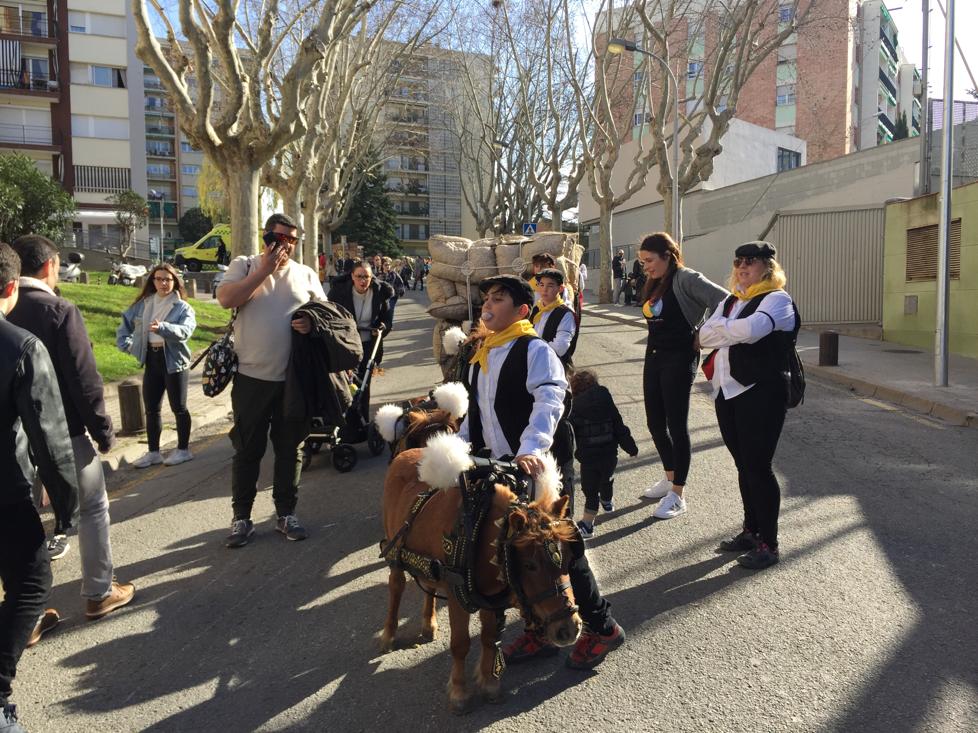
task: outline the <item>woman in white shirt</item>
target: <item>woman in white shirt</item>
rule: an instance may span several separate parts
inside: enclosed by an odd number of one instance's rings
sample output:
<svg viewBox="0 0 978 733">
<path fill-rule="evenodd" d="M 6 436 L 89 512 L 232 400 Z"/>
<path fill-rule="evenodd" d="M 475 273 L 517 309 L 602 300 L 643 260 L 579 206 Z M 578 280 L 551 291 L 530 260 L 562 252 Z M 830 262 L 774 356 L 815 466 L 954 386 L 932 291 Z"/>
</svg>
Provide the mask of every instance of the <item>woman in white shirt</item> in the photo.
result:
<svg viewBox="0 0 978 733">
<path fill-rule="evenodd" d="M 699 331 L 699 345 L 715 350 L 704 361 L 703 370 L 710 380 L 721 435 L 736 464 L 744 512 L 743 531 L 719 546 L 724 551 L 747 552 L 737 560 L 748 569 L 762 569 L 779 562 L 779 551 L 777 531 L 781 489 L 771 466 L 786 415 L 786 387 L 784 376 L 793 339 L 800 323 L 795 305 L 784 289 L 787 277 L 775 257 L 776 249 L 768 242 L 750 242 L 737 247 L 729 285 L 732 295 L 719 305 Z"/>
</svg>

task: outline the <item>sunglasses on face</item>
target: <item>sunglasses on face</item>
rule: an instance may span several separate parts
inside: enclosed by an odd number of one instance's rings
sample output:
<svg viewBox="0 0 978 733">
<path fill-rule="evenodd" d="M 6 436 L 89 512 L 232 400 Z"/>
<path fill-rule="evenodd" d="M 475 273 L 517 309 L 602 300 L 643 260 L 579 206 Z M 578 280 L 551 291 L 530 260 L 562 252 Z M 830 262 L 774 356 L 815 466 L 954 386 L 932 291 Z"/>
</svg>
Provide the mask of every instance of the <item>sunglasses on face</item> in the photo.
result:
<svg viewBox="0 0 978 733">
<path fill-rule="evenodd" d="M 279 243 L 294 244 L 298 241 L 297 237 L 285 233 L 279 232 L 275 232 L 271 234 L 273 234 L 275 241 Z"/>
<path fill-rule="evenodd" d="M 735 257 L 733 261 L 733 265 L 736 269 L 736 267 L 747 266 L 751 266 L 755 261 L 759 261 L 763 258 L 751 256 L 746 257 Z"/>
</svg>

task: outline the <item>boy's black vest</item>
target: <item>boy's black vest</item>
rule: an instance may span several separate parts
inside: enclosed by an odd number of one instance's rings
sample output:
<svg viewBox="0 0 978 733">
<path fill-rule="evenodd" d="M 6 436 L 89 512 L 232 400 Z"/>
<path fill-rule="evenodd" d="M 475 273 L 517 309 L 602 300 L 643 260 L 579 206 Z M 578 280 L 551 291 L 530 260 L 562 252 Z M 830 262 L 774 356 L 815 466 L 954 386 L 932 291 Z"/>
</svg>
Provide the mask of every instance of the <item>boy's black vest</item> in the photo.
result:
<svg viewBox="0 0 978 733">
<path fill-rule="evenodd" d="M 517 455 L 522 434 L 529 423 L 535 399 L 527 390 L 529 344 L 536 336 L 522 336 L 515 340 L 500 369 L 494 406 L 495 416 L 513 456 Z M 481 370 L 477 364 L 466 371 L 464 382 L 469 394 L 469 437 L 474 453 L 486 447 L 478 398 L 478 382 Z M 568 411 L 565 400 L 565 418 Z"/>
<path fill-rule="evenodd" d="M 731 375 L 741 385 L 750 385 L 763 382 L 782 382 L 787 369 L 788 358 L 800 325 L 797 309 L 794 305 L 796 321 L 792 332 L 774 330 L 754 344 L 741 343 L 731 346 L 728 353 Z M 746 318 L 756 312 L 767 293 L 752 298 L 737 315 L 737 319 Z M 724 307 L 724 315 L 729 314 L 736 299 L 736 295 L 730 295 L 726 301 Z M 764 315 L 772 320 L 772 325 L 776 327 L 770 315 L 762 311 Z"/>
<path fill-rule="evenodd" d="M 570 362 L 577 345 L 579 330 L 573 310 L 565 304 L 559 306 L 552 311 L 547 319 L 542 333 L 538 333 L 540 337 L 549 344 L 555 339 L 559 326 L 566 314 L 570 313 L 575 319 L 575 331 L 568 349 L 564 355 L 559 357 L 565 366 Z M 529 319 L 532 321 L 535 314 L 532 310 Z M 534 312 L 538 308 L 534 306 Z"/>
</svg>

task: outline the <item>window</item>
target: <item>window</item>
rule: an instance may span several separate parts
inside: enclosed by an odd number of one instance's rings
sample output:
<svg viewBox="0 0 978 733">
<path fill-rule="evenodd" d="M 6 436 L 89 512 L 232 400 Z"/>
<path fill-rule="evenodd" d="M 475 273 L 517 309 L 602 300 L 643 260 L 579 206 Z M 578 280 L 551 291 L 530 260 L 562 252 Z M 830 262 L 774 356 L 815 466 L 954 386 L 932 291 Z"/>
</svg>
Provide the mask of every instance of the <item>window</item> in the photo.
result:
<svg viewBox="0 0 978 733">
<path fill-rule="evenodd" d="M 906 238 L 906 282 L 936 280 L 937 274 L 938 244 L 938 225 L 934 225 L 907 230 Z M 951 279 L 960 279 L 961 261 L 961 219 L 953 219 L 948 233 L 950 254 L 948 264 Z"/>
<path fill-rule="evenodd" d="M 87 21 L 87 14 L 80 12 L 68 12 L 69 26 L 69 31 L 76 33 L 87 33 L 88 22 Z"/>
<path fill-rule="evenodd" d="M 192 152 L 200 152 L 199 149 L 195 148 L 190 142 L 186 141 L 180 141 L 180 148 L 181 152 L 187 153 Z"/>
<path fill-rule="evenodd" d="M 796 104 L 796 88 L 794 84 L 790 84 L 788 85 L 782 85 L 777 87 L 776 106 L 788 106 Z"/>
<path fill-rule="evenodd" d="M 89 32 L 93 34 L 123 38 L 126 38 L 126 22 L 123 16 L 99 14 L 100 13 L 89 13 Z"/>
<path fill-rule="evenodd" d="M 783 5 L 779 7 L 778 15 L 779 13 L 779 23 L 789 23 L 793 21 L 794 17 L 794 7 L 791 5 Z"/>
<path fill-rule="evenodd" d="M 702 71 L 703 67 L 703 60 L 695 60 L 688 63 L 688 70 L 687 74 L 688 78 L 693 79 L 697 78 Z"/>
<path fill-rule="evenodd" d="M 113 193 L 130 189 L 130 169 L 126 168 L 78 165 L 74 165 L 75 181 L 75 190 L 79 192 L 98 193 Z"/>
<path fill-rule="evenodd" d="M 108 139 L 129 140 L 129 123 L 128 119 L 72 114 L 72 134 L 77 137 L 88 137 Z"/>
<path fill-rule="evenodd" d="M 181 186 L 181 195 L 185 197 L 192 198 L 198 198 L 198 192 L 196 186 Z"/>
<path fill-rule="evenodd" d="M 199 175 L 201 171 L 201 166 L 194 164 L 185 164 L 181 166 L 181 173 L 188 175 Z"/>
<path fill-rule="evenodd" d="M 781 172 L 798 168 L 801 164 L 801 156 L 800 152 L 778 147 L 777 156 L 777 171 Z"/>
<path fill-rule="evenodd" d="M 173 170 L 171 166 L 167 164 L 157 163 L 147 164 L 147 174 L 149 177 L 168 178 L 166 179 L 173 178 Z"/>
<path fill-rule="evenodd" d="M 201 249 L 217 249 L 221 245 L 222 239 L 219 235 L 215 235 L 210 237 L 203 243 L 200 246 Z"/>
</svg>

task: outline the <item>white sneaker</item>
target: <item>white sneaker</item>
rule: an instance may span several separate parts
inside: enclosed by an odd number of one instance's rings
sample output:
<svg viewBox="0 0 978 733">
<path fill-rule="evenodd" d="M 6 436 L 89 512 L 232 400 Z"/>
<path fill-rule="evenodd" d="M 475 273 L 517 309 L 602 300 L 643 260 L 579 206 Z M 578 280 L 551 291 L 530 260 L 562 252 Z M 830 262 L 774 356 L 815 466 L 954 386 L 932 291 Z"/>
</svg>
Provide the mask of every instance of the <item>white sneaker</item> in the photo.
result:
<svg viewBox="0 0 978 733">
<path fill-rule="evenodd" d="M 674 518 L 686 512 L 687 508 L 687 503 L 681 496 L 677 495 L 674 491 L 670 490 L 662 499 L 658 504 L 653 512 L 653 517 L 660 519 L 669 519 Z"/>
<path fill-rule="evenodd" d="M 645 490 L 642 494 L 642 498 L 653 499 L 659 499 L 666 496 L 671 490 L 673 485 L 671 480 L 664 478 Z"/>
<path fill-rule="evenodd" d="M 132 462 L 132 466 L 141 469 L 147 468 L 153 465 L 162 464 L 164 460 L 160 452 L 156 451 L 157 452 L 148 452 L 139 458 Z"/>
<path fill-rule="evenodd" d="M 193 456 L 189 449 L 176 449 L 169 453 L 165 460 L 163 460 L 164 465 L 171 466 L 180 464 L 192 460 Z"/>
</svg>

